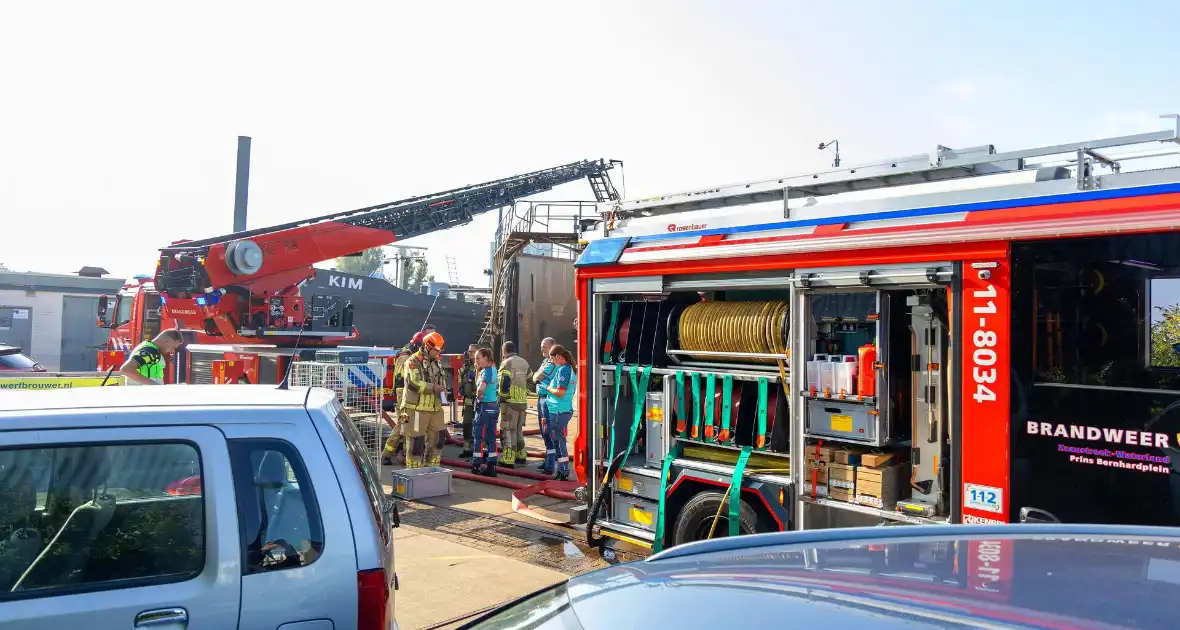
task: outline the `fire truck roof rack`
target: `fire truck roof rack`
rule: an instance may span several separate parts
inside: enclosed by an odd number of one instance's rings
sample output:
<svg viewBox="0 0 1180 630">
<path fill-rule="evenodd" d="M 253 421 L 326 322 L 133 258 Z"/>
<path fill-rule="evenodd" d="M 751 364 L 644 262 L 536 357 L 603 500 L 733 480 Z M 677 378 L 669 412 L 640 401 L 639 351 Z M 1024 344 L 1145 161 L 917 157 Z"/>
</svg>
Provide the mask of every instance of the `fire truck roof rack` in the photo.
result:
<svg viewBox="0 0 1180 630">
<path fill-rule="evenodd" d="M 159 250 L 166 254 L 200 251 L 210 246 L 320 223 L 332 222 L 390 231 L 398 241 L 471 222 L 474 216 L 490 210 L 511 205 L 518 199 L 549 190 L 559 185 L 583 178 L 588 178 L 599 203 L 618 198 L 609 179 L 603 175 L 622 161 L 598 159 L 582 161 L 437 193 L 297 221 L 198 240 L 178 242 Z"/>
<path fill-rule="evenodd" d="M 1077 163 L 1088 165 L 1075 173 L 1080 189 L 1088 188 L 1092 183 L 1089 165 L 1096 163 L 1118 170 L 1118 162 L 1099 154 L 1099 150 L 1153 143 L 1177 143 L 1180 138 L 1180 115 L 1171 114 L 1160 117 L 1174 119 L 1174 127 L 1167 130 L 999 153 L 992 144 L 957 150 L 939 145 L 930 152 L 863 165 L 765 180 L 671 194 L 635 200 L 600 204 L 603 213 L 623 218 L 639 216 L 646 217 L 761 202 L 829 195 L 1038 169 L 1037 179 L 1060 179 L 1063 167 L 1046 167 L 1045 163 L 1035 163 L 1029 160 L 1072 154 Z"/>
</svg>

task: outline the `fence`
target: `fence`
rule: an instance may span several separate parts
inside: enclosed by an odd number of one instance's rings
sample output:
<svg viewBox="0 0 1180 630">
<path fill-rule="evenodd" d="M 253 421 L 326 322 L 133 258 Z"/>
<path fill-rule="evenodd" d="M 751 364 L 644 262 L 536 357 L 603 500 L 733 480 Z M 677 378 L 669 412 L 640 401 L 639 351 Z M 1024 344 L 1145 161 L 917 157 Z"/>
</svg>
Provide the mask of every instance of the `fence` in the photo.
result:
<svg viewBox="0 0 1180 630">
<path fill-rule="evenodd" d="M 363 438 L 366 450 L 375 467 L 379 467 L 384 443 L 392 431 L 382 418 L 383 391 L 382 386 L 385 378 L 386 366 L 385 361 L 373 360 L 361 365 L 347 365 L 336 363 L 301 361 L 293 362 L 290 380 L 291 387 L 317 387 L 333 391 Z"/>
</svg>

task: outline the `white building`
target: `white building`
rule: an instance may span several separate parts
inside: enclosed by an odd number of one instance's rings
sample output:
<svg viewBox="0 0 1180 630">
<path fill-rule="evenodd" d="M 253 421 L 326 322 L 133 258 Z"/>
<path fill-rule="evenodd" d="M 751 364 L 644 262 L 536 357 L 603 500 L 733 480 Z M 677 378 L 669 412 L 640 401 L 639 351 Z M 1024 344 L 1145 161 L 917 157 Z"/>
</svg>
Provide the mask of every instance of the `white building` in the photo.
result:
<svg viewBox="0 0 1180 630">
<path fill-rule="evenodd" d="M 106 340 L 109 331 L 96 326 L 97 305 L 101 295 L 113 296 L 124 283 L 123 279 L 103 278 L 104 270 L 86 266 L 75 275 L 0 271 L 0 344 L 21 347 L 24 353 L 53 371 L 83 371 L 96 369 L 97 353 Z"/>
</svg>

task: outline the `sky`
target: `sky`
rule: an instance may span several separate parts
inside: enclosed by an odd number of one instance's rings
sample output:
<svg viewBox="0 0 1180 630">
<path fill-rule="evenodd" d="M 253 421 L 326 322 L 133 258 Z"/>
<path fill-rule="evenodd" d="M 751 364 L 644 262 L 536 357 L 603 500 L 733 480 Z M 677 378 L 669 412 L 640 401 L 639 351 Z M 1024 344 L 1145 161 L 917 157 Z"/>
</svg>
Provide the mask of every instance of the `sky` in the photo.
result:
<svg viewBox="0 0 1180 630">
<path fill-rule="evenodd" d="M 954 147 L 990 144 L 1009 150 L 1167 128 L 1159 114 L 1180 113 L 1176 39 L 1156 27 L 1180 20 L 1180 4 L 1142 0 L 1127 3 L 873 1 L 588 1 L 582 2 L 206 2 L 195 5 L 152 2 L 0 3 L 0 263 L 13 270 L 70 273 L 85 265 L 102 266 L 118 277 L 150 272 L 161 245 L 232 232 L 236 135 L 253 137 L 248 227 L 256 228 L 438 191 L 583 159 L 614 158 L 625 162 L 611 177 L 629 198 L 825 169 L 833 157 L 816 145 L 837 138 L 845 165 L 925 152 L 937 144 Z M 463 227 L 406 241 L 406 245 L 427 248 L 433 275 L 446 279 L 446 256 L 455 257 L 461 284 L 483 284 L 496 220 L 493 212 Z M 548 199 L 592 199 L 588 184 L 578 181 L 541 196 Z"/>
</svg>

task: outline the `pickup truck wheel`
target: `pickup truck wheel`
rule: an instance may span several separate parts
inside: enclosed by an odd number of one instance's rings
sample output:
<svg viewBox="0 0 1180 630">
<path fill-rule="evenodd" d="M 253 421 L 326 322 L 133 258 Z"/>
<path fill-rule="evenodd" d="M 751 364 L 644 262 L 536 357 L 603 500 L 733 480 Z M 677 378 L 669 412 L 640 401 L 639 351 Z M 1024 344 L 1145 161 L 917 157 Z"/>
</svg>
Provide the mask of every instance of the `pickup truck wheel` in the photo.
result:
<svg viewBox="0 0 1180 630">
<path fill-rule="evenodd" d="M 678 516 L 674 530 L 673 541 L 675 545 L 707 539 L 719 507 L 725 496 L 719 492 L 705 492 L 695 496 L 686 503 Z M 743 501 L 739 509 L 739 530 L 741 535 L 754 534 L 757 530 L 757 515 L 753 508 Z M 722 509 L 713 534 L 713 538 L 727 537 L 729 533 L 729 503 Z"/>
</svg>

